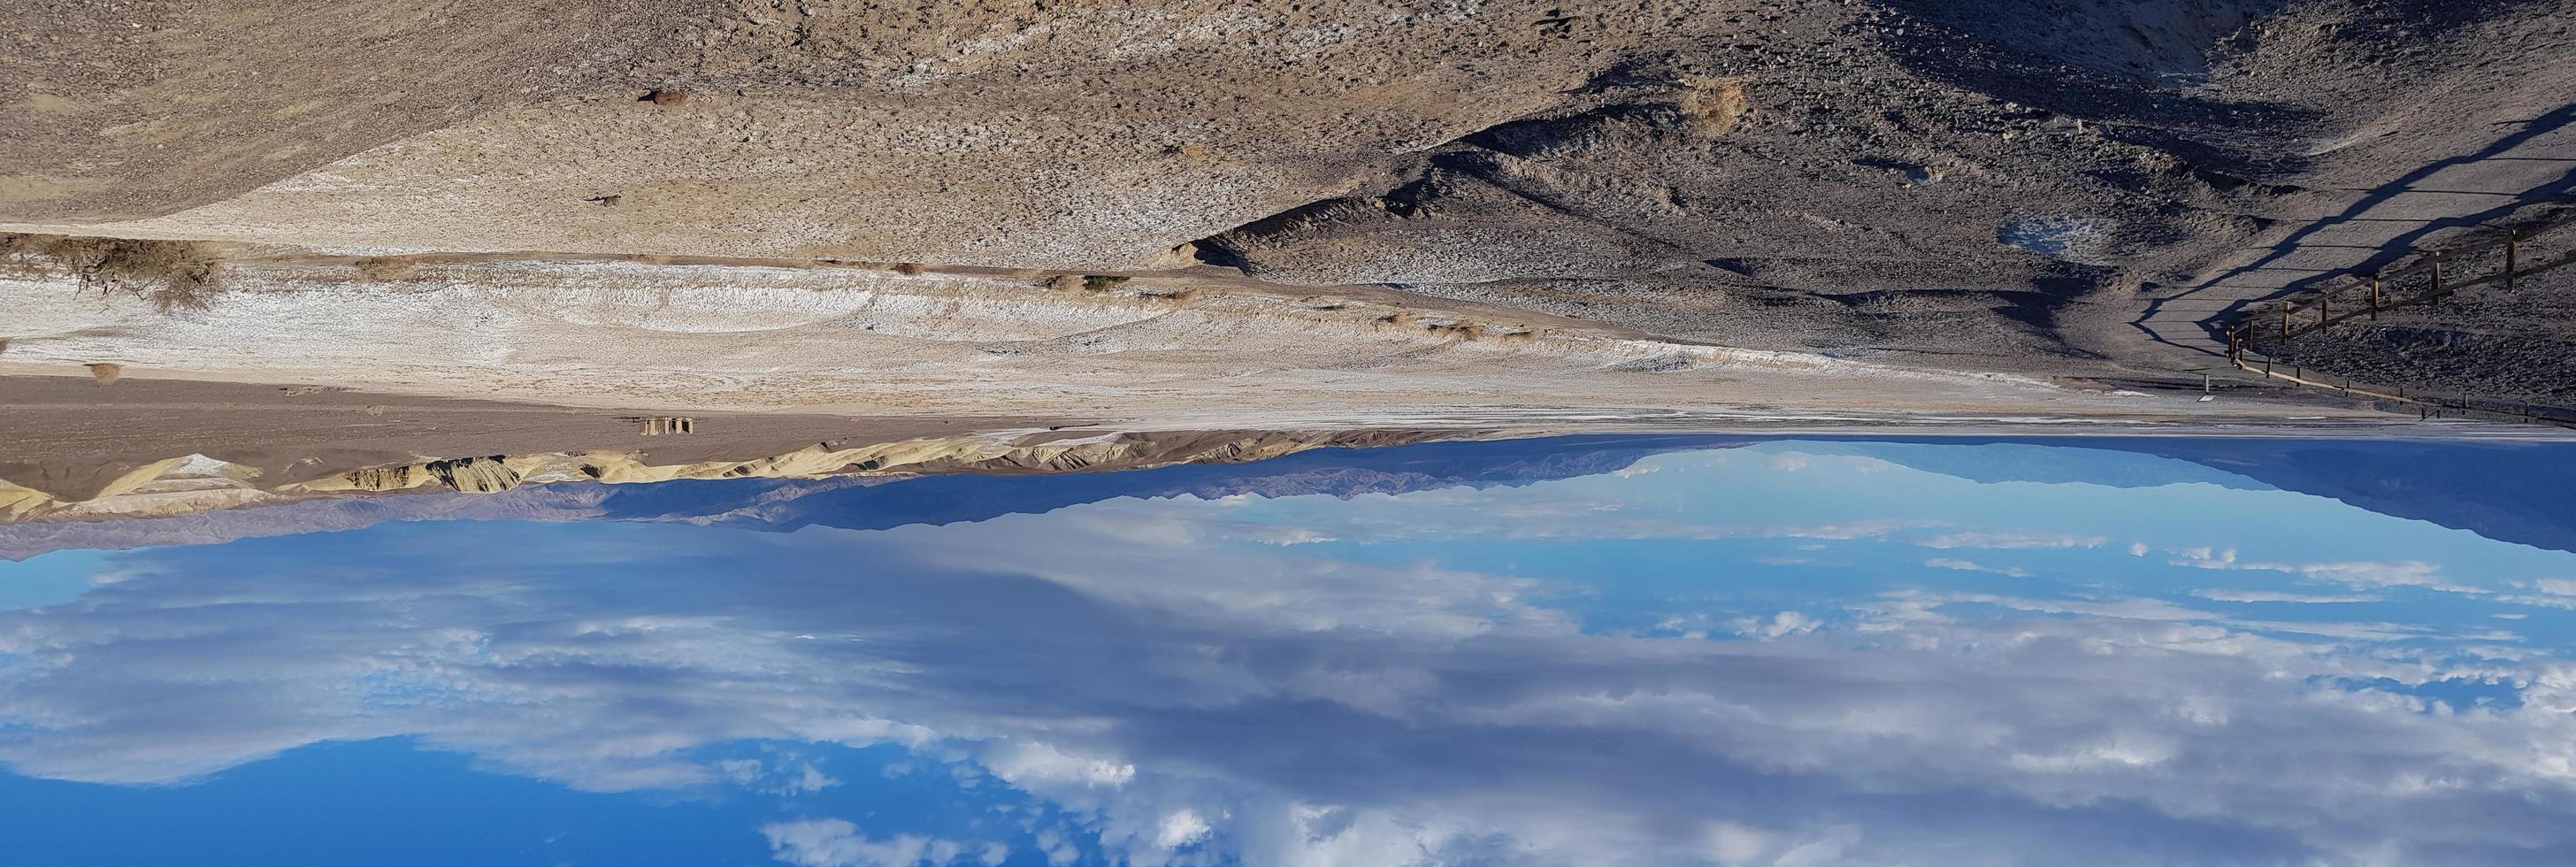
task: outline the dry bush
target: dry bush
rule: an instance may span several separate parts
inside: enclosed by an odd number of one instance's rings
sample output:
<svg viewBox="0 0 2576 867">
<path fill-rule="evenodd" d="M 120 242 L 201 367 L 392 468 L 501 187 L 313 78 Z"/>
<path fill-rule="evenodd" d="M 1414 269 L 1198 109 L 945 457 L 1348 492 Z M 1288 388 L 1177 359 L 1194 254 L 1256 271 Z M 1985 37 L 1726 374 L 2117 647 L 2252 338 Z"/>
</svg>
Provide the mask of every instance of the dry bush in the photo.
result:
<svg viewBox="0 0 2576 867">
<path fill-rule="evenodd" d="M 0 353 L 5 353 L 11 339 L 4 337 L 0 337 Z"/>
<path fill-rule="evenodd" d="M 1855 301 L 1847 301 L 1857 312 L 1873 318 L 1896 320 L 1919 320 L 1936 316 L 1944 311 L 1939 301 L 1918 294 L 1899 291 L 1880 291 L 1866 294 Z"/>
<path fill-rule="evenodd" d="M 1088 275 L 1082 278 L 1082 289 L 1091 292 L 1105 292 L 1110 291 L 1129 281 L 1129 277 L 1108 275 Z"/>
<path fill-rule="evenodd" d="M 1679 107 L 1695 133 L 1710 138 L 1721 137 L 1734 130 L 1751 106 L 1740 82 L 1696 76 L 1682 81 L 1683 91 L 1678 100 Z"/>
<path fill-rule="evenodd" d="M 203 309 L 220 289 L 221 261 L 203 242 L 10 234 L 0 235 L 0 263 L 19 270 L 50 274 L 67 273 L 79 281 L 83 289 L 105 293 L 124 292 L 150 302 L 164 312 L 185 309 Z"/>
<path fill-rule="evenodd" d="M 1064 274 L 1049 278 L 1046 282 L 1046 288 L 1053 291 L 1066 292 L 1079 290 L 1085 287 L 1087 281 L 1079 275 Z"/>
<path fill-rule="evenodd" d="M 924 265 L 917 263 L 906 262 L 894 265 L 893 270 L 901 274 L 909 276 L 916 276 L 924 273 L 926 269 Z"/>
<path fill-rule="evenodd" d="M 416 279 L 418 275 L 417 263 L 408 259 L 396 257 L 369 257 L 357 260 L 352 264 L 358 276 L 366 280 L 382 282 L 406 281 Z"/>
<path fill-rule="evenodd" d="M 1486 335 L 1486 330 L 1482 325 L 1466 322 L 1449 322 L 1447 323 L 1428 323 L 1424 325 L 1425 330 L 1434 335 L 1471 341 L 1480 340 Z"/>
<path fill-rule="evenodd" d="M 122 365 L 114 363 L 92 363 L 87 366 L 97 383 L 101 385 L 108 385 L 117 381 L 122 371 Z"/>
</svg>

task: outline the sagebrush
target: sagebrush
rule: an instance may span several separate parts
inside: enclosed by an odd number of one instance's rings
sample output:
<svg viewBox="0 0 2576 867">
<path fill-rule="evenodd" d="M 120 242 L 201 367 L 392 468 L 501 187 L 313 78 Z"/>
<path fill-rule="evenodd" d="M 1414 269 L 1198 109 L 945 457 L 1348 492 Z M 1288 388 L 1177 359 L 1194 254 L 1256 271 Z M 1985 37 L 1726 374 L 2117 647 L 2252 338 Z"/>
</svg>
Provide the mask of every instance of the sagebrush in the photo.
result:
<svg viewBox="0 0 2576 867">
<path fill-rule="evenodd" d="M 83 289 L 105 293 L 125 293 L 148 301 L 163 311 L 205 308 L 221 289 L 222 261 L 210 246 L 201 242 L 0 233 L 0 264 L 16 270 L 48 274 L 66 274 L 78 280 Z"/>
</svg>

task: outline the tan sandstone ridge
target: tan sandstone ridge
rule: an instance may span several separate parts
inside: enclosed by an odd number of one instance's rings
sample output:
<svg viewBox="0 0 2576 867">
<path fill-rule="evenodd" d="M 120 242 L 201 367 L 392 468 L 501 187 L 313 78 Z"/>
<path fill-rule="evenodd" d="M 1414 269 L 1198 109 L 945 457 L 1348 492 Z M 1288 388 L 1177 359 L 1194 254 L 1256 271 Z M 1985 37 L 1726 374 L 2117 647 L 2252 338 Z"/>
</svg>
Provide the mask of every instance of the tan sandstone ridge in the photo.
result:
<svg viewBox="0 0 2576 867">
<path fill-rule="evenodd" d="M 345 468 L 305 481 L 280 481 L 256 468 L 192 455 L 139 466 L 92 490 L 47 490 L 42 479 L 0 479 L 0 521 L 100 520 L 181 515 L 212 510 L 284 503 L 321 496 L 381 494 L 430 490 L 493 493 L 530 485 L 570 482 L 633 484 L 687 479 L 816 478 L 832 476 L 903 476 L 948 473 L 1055 473 L 1139 469 L 1182 463 L 1220 463 L 1258 460 L 1318 448 L 1380 446 L 1477 436 L 1465 431 L 1179 432 L 1090 434 L 1023 433 L 859 444 L 817 443 L 783 454 L 745 459 L 656 464 L 629 452 L 596 451 L 424 460 L 406 464 Z"/>
</svg>

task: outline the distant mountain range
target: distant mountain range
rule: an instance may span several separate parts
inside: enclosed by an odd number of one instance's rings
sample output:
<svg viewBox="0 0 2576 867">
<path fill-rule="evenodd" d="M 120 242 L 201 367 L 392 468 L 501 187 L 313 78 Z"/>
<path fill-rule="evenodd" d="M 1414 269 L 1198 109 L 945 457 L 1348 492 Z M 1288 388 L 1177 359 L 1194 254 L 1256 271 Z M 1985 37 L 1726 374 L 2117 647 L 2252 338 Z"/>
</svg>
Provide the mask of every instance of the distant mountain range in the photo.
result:
<svg viewBox="0 0 2576 867">
<path fill-rule="evenodd" d="M 547 484 L 474 495 L 454 492 L 308 500 L 279 505 L 112 521 L 0 524 L 0 558 L 17 560 L 52 551 L 217 543 L 239 538 L 349 529 L 398 520 L 610 520 L 672 522 L 784 531 L 814 525 L 859 529 L 975 521 L 1012 513 L 1034 513 L 1117 497 L 1330 495 L 1341 497 L 1465 486 L 1514 485 L 1616 471 L 1654 453 L 1752 444 L 1746 437 L 1670 435 L 1606 435 L 1477 442 L 1438 442 L 1383 448 L 1318 448 L 1250 462 L 1185 464 L 1112 472 L 684 480 L 635 485 Z"/>
<path fill-rule="evenodd" d="M 346 529 L 402 520 L 604 520 L 670 522 L 781 531 L 816 525 L 853 529 L 977 521 L 1117 498 L 1398 494 L 1439 488 L 1512 486 L 1613 472 L 1660 453 L 1746 446 L 1773 440 L 1731 435 L 1632 435 L 1414 444 L 1379 448 L 1320 448 L 1252 462 L 1187 464 L 1113 472 L 998 475 L 687 480 L 638 485 L 550 484 L 485 494 L 443 493 L 310 500 L 281 505 L 118 521 L 0 525 L 0 557 L 20 559 L 51 551 L 218 543 L 238 538 Z M 1801 452 L 1859 455 L 1978 482 L 2080 483 L 2124 487 L 2198 483 L 2240 489 L 2271 488 L 2331 498 L 2378 513 L 2425 521 L 2509 542 L 2576 552 L 2576 443 L 2158 438 L 1941 438 L 1798 440 Z"/>
<path fill-rule="evenodd" d="M 1929 438 L 1849 443 L 1847 449 L 1915 468 L 1986 482 L 2014 480 L 2088 483 L 2124 487 L 2195 481 L 2240 488 L 2266 487 L 2334 499 L 2369 511 L 2473 532 L 2491 539 L 2563 551 L 2576 549 L 2576 442 L 2125 437 L 2076 438 Z M 2152 456 L 2195 465 L 2104 462 L 2062 450 L 2068 447 Z M 2000 444 L 2025 447 L 2006 450 L 1926 448 L 1935 445 Z"/>
</svg>

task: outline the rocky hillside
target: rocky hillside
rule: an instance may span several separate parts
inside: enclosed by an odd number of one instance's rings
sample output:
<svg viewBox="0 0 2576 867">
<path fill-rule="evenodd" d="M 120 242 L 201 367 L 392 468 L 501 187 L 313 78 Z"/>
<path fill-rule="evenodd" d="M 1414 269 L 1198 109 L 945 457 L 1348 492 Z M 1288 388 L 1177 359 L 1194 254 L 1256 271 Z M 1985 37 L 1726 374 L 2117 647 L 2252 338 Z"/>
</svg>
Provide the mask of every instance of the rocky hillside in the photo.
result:
<svg viewBox="0 0 2576 867">
<path fill-rule="evenodd" d="M 2431 161 L 2476 152 L 2505 124 L 2545 116 L 2576 90 L 2576 7 L 2567 0 L 1872 0 L 1868 2 L 1385 2 L 1381 0 L 891 3 L 825 0 L 458 0 L 425 6 L 289 2 L 91 4 L 35 0 L 0 78 L 0 220 L 24 229 L 401 250 L 514 250 L 809 257 L 1089 271 L 1215 264 L 1281 283 L 1373 283 L 1549 310 L 1734 346 L 1911 352 L 1961 365 L 2009 367 L 2124 356 L 2141 293 L 2194 280 L 2217 260 Z"/>
</svg>

